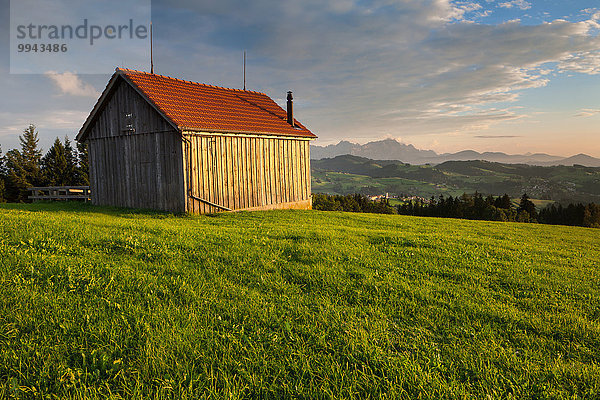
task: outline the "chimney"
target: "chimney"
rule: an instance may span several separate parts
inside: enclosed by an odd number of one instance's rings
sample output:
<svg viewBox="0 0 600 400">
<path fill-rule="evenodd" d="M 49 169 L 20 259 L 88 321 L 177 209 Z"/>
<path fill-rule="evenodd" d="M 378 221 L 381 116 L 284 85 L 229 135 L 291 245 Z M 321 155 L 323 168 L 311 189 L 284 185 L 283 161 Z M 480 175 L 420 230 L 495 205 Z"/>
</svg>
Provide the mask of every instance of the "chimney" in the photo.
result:
<svg viewBox="0 0 600 400">
<path fill-rule="evenodd" d="M 287 95 L 287 122 L 293 127 L 295 126 L 294 122 L 293 111 L 293 99 L 292 92 L 288 90 Z"/>
</svg>

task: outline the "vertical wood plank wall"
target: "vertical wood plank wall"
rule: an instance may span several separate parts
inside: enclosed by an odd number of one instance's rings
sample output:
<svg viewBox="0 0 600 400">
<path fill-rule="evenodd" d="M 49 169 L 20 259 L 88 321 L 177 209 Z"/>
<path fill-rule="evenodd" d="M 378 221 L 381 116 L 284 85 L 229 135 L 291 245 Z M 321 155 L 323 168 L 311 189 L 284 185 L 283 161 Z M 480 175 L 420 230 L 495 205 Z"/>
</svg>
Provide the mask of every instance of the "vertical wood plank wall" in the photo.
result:
<svg viewBox="0 0 600 400">
<path fill-rule="evenodd" d="M 311 208 L 309 152 L 309 141 L 294 138 L 284 139 L 264 137 L 235 136 L 210 136 L 185 134 L 190 143 L 183 146 L 187 149 L 187 158 L 184 162 L 185 168 L 190 174 L 185 178 L 193 196 L 234 210 L 245 209 L 293 208 Z M 217 212 L 222 210 L 190 197 L 187 206 L 187 212 L 200 214 Z"/>
<path fill-rule="evenodd" d="M 86 141 L 89 150 L 90 182 L 93 203 L 99 205 L 156 209 L 174 212 L 184 212 L 186 198 L 184 187 L 183 155 L 180 134 L 137 93 L 128 83 L 121 81 L 116 87 L 103 110 L 99 113 Z M 133 117 L 130 121 L 136 130 L 132 132 L 126 131 L 124 113 L 131 113 Z"/>
<path fill-rule="evenodd" d="M 176 133 L 163 133 L 159 134 L 136 135 L 96 139 L 89 142 L 90 185 L 92 192 L 92 204 L 137 208 L 144 208 L 162 210 L 174 212 L 184 212 L 183 183 L 181 157 L 181 140 Z"/>
</svg>

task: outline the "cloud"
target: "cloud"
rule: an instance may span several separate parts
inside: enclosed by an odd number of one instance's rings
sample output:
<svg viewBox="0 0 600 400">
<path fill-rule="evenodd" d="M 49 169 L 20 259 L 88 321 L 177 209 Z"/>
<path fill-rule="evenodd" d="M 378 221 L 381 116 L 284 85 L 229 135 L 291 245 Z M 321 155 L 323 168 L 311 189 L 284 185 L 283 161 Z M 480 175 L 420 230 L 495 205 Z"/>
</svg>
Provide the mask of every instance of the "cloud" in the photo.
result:
<svg viewBox="0 0 600 400">
<path fill-rule="evenodd" d="M 515 7 L 520 9 L 522 10 L 526 10 L 531 8 L 531 4 L 527 1 L 523 0 L 513 0 L 511 1 L 500 3 L 499 2 L 498 7 L 505 8 L 511 8 Z"/>
<path fill-rule="evenodd" d="M 27 113 L 12 113 L 4 112 L 0 113 L 0 121 L 10 121 L 10 123 L 2 123 L 0 130 L 0 135 L 5 135 L 17 133 L 21 133 L 30 124 L 34 124 L 41 131 L 47 128 L 64 130 L 66 135 L 73 132 L 77 133 L 88 114 L 86 111 L 78 111 L 67 109 L 59 109 L 36 114 L 33 118 Z"/>
<path fill-rule="evenodd" d="M 66 94 L 74 96 L 91 97 L 98 97 L 100 93 L 91 85 L 82 81 L 77 75 L 71 72 L 58 73 L 54 71 L 49 71 L 43 74 L 52 80 L 60 90 L 62 94 Z"/>
<path fill-rule="evenodd" d="M 589 117 L 594 116 L 600 114 L 600 109 L 583 109 L 574 116 L 579 117 Z"/>
<path fill-rule="evenodd" d="M 596 75 L 600 74 L 600 51 L 587 51 L 575 54 L 571 54 L 562 59 L 558 65 L 559 72 L 573 72 L 591 75 Z"/>
<path fill-rule="evenodd" d="M 46 149 L 50 147 L 55 137 L 62 138 L 66 136 L 72 139 L 76 136 L 89 112 L 69 109 L 54 109 L 34 113 L 26 112 L 0 112 L 0 137 L 3 151 L 20 146 L 18 137 L 29 124 L 34 124 L 39 132 L 40 144 L 41 148 Z"/>
<path fill-rule="evenodd" d="M 523 136 L 519 135 L 477 135 L 473 137 L 475 138 L 492 139 L 497 139 L 514 138 L 518 138 Z"/>
<path fill-rule="evenodd" d="M 277 96 L 290 87 L 297 95 L 299 107 L 301 99 L 311 99 L 298 110 L 304 121 L 322 136 L 353 137 L 390 133 L 409 134 L 485 129 L 495 124 L 523 118 L 523 111 L 505 105 L 517 102 L 522 91 L 546 86 L 556 72 L 575 72 L 595 74 L 599 64 L 594 55 L 600 48 L 600 39 L 592 34 L 594 18 L 578 22 L 558 20 L 536 25 L 523 25 L 518 20 L 495 25 L 473 23 L 470 19 L 483 11 L 476 2 L 439 0 L 374 0 L 370 2 L 346 1 L 335 6 L 326 2 L 311 0 L 307 3 L 255 1 L 250 8 L 232 0 L 197 3 L 189 0 L 169 4 L 186 10 L 178 15 L 203 16 L 202 24 L 181 24 L 196 27 L 188 34 L 198 39 L 194 49 L 186 49 L 187 53 L 202 55 L 190 60 L 192 78 L 199 68 L 209 71 L 219 64 L 219 74 L 213 73 L 218 84 L 228 74 L 239 76 L 237 63 L 229 70 L 227 66 L 232 64 L 228 51 L 249 50 L 249 81 L 258 89 Z M 170 51 L 177 46 L 179 24 L 172 27 L 169 44 Z M 230 38 L 244 37 L 243 49 Z M 527 2 L 510 2 L 515 7 L 529 7 Z M 503 104 L 500 110 L 489 112 L 490 106 Z M 204 74 L 202 80 L 215 80 Z"/>
<path fill-rule="evenodd" d="M 475 2 L 470 1 L 454 2 L 446 0 L 439 0 L 434 2 L 433 12 L 429 17 L 430 20 L 447 22 L 455 20 L 459 21 L 465 19 L 466 15 L 482 9 L 481 5 Z"/>
</svg>

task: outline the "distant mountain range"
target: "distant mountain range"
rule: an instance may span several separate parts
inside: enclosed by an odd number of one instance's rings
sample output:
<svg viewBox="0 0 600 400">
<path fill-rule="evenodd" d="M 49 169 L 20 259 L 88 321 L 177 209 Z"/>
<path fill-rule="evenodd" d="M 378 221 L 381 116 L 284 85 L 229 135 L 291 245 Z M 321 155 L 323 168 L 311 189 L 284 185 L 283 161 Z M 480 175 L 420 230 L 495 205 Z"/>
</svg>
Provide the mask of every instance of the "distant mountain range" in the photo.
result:
<svg viewBox="0 0 600 400">
<path fill-rule="evenodd" d="M 345 141 L 341 141 L 335 145 L 321 146 L 311 145 L 311 159 L 318 160 L 326 158 L 331 158 L 341 155 L 353 155 L 376 160 L 396 160 L 415 165 L 438 164 L 448 161 L 464 161 L 479 160 L 509 164 L 522 164 L 546 166 L 566 165 L 564 166 L 580 165 L 591 167 L 600 167 L 600 159 L 584 154 L 579 154 L 568 158 L 540 153 L 519 155 L 511 155 L 500 152 L 487 152 L 481 153 L 471 150 L 467 150 L 455 153 L 447 153 L 439 154 L 431 150 L 420 150 L 409 144 L 404 144 L 392 139 L 368 142 L 362 145 Z"/>
</svg>

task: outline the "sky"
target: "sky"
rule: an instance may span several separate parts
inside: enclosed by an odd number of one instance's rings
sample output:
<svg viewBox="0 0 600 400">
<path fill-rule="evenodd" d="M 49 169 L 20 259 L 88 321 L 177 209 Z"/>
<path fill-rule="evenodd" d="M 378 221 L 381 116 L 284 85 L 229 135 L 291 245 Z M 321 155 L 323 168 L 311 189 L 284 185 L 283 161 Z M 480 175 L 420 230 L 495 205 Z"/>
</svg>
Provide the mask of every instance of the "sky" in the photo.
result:
<svg viewBox="0 0 600 400">
<path fill-rule="evenodd" d="M 284 107 L 286 90 L 294 91 L 295 116 L 319 137 L 315 144 L 324 145 L 346 140 L 359 143 L 389 138 L 442 153 L 471 149 L 479 151 L 499 151 L 511 154 L 544 153 L 565 156 L 583 153 L 600 158 L 600 3 L 596 0 L 372 0 L 243 0 L 156 0 L 151 2 L 154 33 L 154 73 L 220 86 L 242 88 L 242 51 L 247 51 L 247 89 L 265 92 Z M 31 122 L 38 127 L 41 147 L 47 150 L 56 136 L 74 138 L 117 66 L 149 71 L 149 60 L 140 60 L 139 54 L 119 55 L 122 65 L 107 66 L 104 74 L 89 74 L 75 62 L 63 70 L 50 69 L 39 74 L 10 74 L 10 1 L 0 0 L 0 142 L 3 152 L 19 145 L 18 136 Z M 35 21 L 37 9 L 33 7 L 30 16 Z"/>
</svg>

